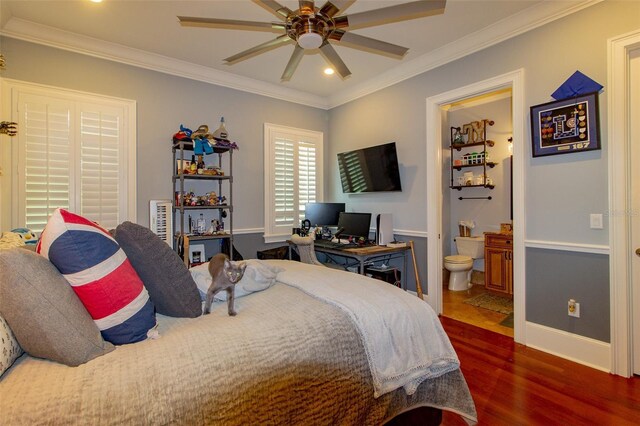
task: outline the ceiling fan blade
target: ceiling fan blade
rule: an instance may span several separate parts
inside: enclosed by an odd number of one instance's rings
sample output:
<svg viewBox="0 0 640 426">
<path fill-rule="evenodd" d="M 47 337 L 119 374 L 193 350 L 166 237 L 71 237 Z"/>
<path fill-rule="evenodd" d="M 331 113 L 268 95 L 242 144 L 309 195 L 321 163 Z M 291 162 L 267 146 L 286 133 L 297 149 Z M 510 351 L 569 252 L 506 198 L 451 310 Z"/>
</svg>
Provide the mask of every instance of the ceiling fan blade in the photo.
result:
<svg viewBox="0 0 640 426">
<path fill-rule="evenodd" d="M 331 34 L 330 38 L 340 42 L 340 44 L 345 46 L 368 51 L 374 53 L 397 58 L 401 58 L 406 54 L 409 49 L 401 46 L 374 39 L 353 33 L 340 30 L 336 30 Z"/>
<path fill-rule="evenodd" d="M 285 34 L 274 39 L 239 53 L 223 60 L 230 65 L 249 58 L 256 55 L 292 42 L 293 41 Z"/>
<path fill-rule="evenodd" d="M 181 26 L 214 28 L 227 29 L 235 29 L 261 31 L 274 32 L 280 32 L 285 29 L 285 24 L 236 20 L 221 19 L 213 18 L 192 17 L 178 16 Z"/>
<path fill-rule="evenodd" d="M 332 18 L 333 17 L 344 12 L 349 6 L 355 2 L 355 0 L 329 0 L 321 7 L 320 11 L 325 15 Z"/>
<path fill-rule="evenodd" d="M 281 81 L 289 81 L 297 68 L 300 61 L 304 55 L 304 49 L 297 45 L 296 45 L 293 52 L 291 57 L 281 77 Z"/>
<path fill-rule="evenodd" d="M 292 12 L 289 8 L 283 6 L 277 2 L 272 0 L 253 0 L 254 2 L 273 14 L 277 17 L 284 21 Z"/>
<path fill-rule="evenodd" d="M 414 19 L 444 13 L 444 9 L 446 4 L 446 0 L 425 0 L 421 1 L 416 1 L 378 9 L 357 13 L 346 16 L 347 25 L 349 29 L 361 28 L 401 21 Z M 339 28 L 345 27 L 342 24 Z"/>
<path fill-rule="evenodd" d="M 343 79 L 351 75 L 351 73 L 347 67 L 338 55 L 334 48 L 327 42 L 320 47 L 320 51 L 323 56 L 327 61 L 334 69 Z"/>
</svg>

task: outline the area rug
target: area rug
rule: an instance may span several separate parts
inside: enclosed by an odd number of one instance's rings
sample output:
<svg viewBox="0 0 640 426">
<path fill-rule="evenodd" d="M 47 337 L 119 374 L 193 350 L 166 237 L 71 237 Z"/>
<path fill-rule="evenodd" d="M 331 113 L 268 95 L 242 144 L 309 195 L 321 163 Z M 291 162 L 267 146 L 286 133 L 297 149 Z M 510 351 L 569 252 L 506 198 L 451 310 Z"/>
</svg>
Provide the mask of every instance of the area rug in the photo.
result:
<svg viewBox="0 0 640 426">
<path fill-rule="evenodd" d="M 506 318 L 499 323 L 502 326 L 510 328 L 514 328 L 514 315 L 512 311 Z"/>
<path fill-rule="evenodd" d="M 513 312 L 513 302 L 508 298 L 503 297 L 494 295 L 490 293 L 484 293 L 465 300 L 464 299 L 464 304 L 465 303 L 478 307 L 506 314 Z"/>
</svg>

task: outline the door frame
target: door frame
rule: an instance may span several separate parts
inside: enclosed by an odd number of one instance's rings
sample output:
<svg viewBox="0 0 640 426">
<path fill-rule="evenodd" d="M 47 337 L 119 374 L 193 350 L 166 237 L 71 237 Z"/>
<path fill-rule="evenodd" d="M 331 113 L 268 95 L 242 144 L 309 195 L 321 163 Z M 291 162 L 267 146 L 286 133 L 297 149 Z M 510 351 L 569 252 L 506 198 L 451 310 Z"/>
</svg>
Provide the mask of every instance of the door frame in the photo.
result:
<svg viewBox="0 0 640 426">
<path fill-rule="evenodd" d="M 633 373 L 632 306 L 631 265 L 632 247 L 628 237 L 630 233 L 631 195 L 630 187 L 631 171 L 630 159 L 631 137 L 629 130 L 630 115 L 629 106 L 629 86 L 628 75 L 630 51 L 640 48 L 640 30 L 631 32 L 608 40 L 608 74 L 607 78 L 608 90 L 608 139 L 609 159 L 608 170 L 609 192 L 609 208 L 608 212 L 610 252 L 609 259 L 611 350 L 611 372 L 629 378 Z"/>
<path fill-rule="evenodd" d="M 525 133 L 524 74 L 523 68 L 427 98 L 426 103 L 426 126 L 427 176 L 426 189 L 427 211 L 427 237 L 428 257 L 427 262 L 428 290 L 427 301 L 438 315 L 442 313 L 442 282 L 443 254 L 441 237 L 442 233 L 442 200 L 443 196 L 442 175 L 442 147 L 443 107 L 449 104 L 476 96 L 507 88 L 511 88 L 512 104 L 513 168 L 513 215 L 514 261 L 513 265 L 514 275 L 514 341 L 526 344 L 525 327 L 525 249 L 524 245 L 525 227 L 524 165 Z"/>
</svg>

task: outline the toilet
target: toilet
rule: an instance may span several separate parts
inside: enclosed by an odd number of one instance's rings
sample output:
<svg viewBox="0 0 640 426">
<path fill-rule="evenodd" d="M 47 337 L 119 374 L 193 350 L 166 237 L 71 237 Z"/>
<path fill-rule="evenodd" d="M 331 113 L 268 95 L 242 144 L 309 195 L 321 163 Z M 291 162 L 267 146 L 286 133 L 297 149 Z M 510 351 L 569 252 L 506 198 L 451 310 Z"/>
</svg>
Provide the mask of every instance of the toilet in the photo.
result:
<svg viewBox="0 0 640 426">
<path fill-rule="evenodd" d="M 448 289 L 452 291 L 459 291 L 466 290 L 471 287 L 470 278 L 473 267 L 474 259 L 480 259 L 484 257 L 484 236 L 478 237 L 457 237 L 454 239 L 458 255 L 445 256 L 444 261 L 444 266 L 450 273 Z"/>
</svg>

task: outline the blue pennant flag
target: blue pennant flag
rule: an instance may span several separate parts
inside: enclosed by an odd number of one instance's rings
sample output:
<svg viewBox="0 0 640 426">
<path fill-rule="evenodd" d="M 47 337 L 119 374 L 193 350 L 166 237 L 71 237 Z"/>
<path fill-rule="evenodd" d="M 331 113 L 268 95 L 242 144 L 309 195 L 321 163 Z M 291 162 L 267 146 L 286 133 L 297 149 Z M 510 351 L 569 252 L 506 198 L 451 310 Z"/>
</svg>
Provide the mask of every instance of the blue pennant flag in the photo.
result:
<svg viewBox="0 0 640 426">
<path fill-rule="evenodd" d="M 589 93 L 598 92 L 604 87 L 579 71 L 577 71 L 567 79 L 551 96 L 558 101 L 561 100 L 584 95 Z"/>
</svg>

